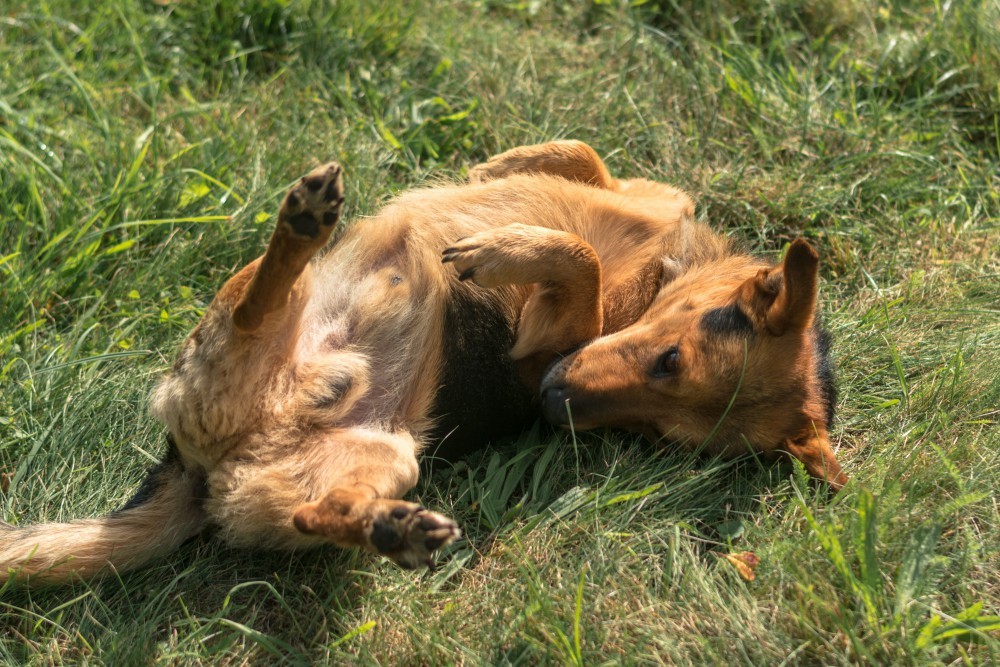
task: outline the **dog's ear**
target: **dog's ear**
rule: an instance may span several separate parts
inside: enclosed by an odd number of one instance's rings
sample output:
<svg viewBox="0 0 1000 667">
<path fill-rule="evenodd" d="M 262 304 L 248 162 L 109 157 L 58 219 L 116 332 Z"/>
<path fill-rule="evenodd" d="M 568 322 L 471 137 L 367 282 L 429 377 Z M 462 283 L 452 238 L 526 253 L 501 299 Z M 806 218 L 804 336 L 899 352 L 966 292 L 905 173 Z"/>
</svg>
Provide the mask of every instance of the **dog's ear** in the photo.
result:
<svg viewBox="0 0 1000 667">
<path fill-rule="evenodd" d="M 818 254 L 805 240 L 798 239 L 790 245 L 782 264 L 768 269 L 763 269 L 741 286 L 739 299 L 745 311 L 772 335 L 781 336 L 787 331 L 804 330 L 811 325 L 816 305 L 819 261 Z"/>
</svg>

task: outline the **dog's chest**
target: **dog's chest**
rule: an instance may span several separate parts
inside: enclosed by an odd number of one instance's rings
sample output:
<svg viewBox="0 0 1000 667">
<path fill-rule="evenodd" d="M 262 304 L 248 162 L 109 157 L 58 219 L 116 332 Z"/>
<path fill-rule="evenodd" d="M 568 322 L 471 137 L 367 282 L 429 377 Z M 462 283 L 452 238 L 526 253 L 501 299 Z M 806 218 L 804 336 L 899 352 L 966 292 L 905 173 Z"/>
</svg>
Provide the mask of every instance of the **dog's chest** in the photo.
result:
<svg viewBox="0 0 1000 667">
<path fill-rule="evenodd" d="M 433 410 L 437 421 L 429 451 L 443 458 L 454 459 L 480 448 L 501 436 L 517 433 L 532 423 L 537 413 L 534 404 L 535 389 L 527 387 L 521 382 L 517 368 L 509 353 L 515 338 L 515 324 L 495 298 L 474 297 L 458 288 L 446 305 L 443 345 L 443 368 Z"/>
</svg>

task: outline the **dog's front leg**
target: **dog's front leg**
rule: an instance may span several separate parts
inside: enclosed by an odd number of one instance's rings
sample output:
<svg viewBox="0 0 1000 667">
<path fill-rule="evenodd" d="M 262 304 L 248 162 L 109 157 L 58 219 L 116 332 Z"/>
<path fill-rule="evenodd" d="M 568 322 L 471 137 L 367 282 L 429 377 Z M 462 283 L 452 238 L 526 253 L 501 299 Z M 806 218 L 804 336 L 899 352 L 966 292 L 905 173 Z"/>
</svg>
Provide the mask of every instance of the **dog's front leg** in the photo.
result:
<svg viewBox="0 0 1000 667">
<path fill-rule="evenodd" d="M 558 356 L 600 335 L 603 325 L 601 264 L 595 250 L 576 234 L 535 226 L 514 224 L 484 232 L 462 239 L 443 252 L 443 261 L 453 263 L 458 271 L 460 280 L 470 280 L 480 286 L 489 288 L 504 285 L 536 285 L 521 312 L 516 341 L 510 353 L 521 365 L 526 381 L 532 384 L 540 379 L 548 365 Z"/>
<path fill-rule="evenodd" d="M 287 303 L 293 287 L 314 254 L 326 244 L 338 220 L 341 207 L 344 200 L 340 166 L 333 162 L 313 170 L 287 193 L 279 210 L 278 223 L 264 255 L 259 261 L 254 274 L 233 313 L 233 320 L 238 330 L 245 333 L 256 331 L 268 314 L 280 310 Z"/>
<path fill-rule="evenodd" d="M 289 361 L 302 313 L 310 292 L 309 260 L 328 241 L 335 226 L 343 200 L 340 167 L 330 163 L 311 172 L 288 191 L 279 210 L 278 223 L 264 255 L 242 269 L 222 286 L 202 320 L 189 336 L 170 374 L 160 383 L 152 398 L 151 410 L 171 429 L 183 458 L 210 470 L 237 442 L 270 414 L 276 404 L 284 400 L 294 367 Z"/>
</svg>

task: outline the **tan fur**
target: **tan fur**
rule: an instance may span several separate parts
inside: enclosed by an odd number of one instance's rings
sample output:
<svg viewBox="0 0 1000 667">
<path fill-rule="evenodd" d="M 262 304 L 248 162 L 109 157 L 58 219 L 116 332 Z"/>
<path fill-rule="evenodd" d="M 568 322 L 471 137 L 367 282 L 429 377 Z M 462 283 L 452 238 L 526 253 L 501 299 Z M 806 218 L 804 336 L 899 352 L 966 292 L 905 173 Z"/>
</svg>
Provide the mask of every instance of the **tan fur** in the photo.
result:
<svg viewBox="0 0 1000 667">
<path fill-rule="evenodd" d="M 818 258 L 805 241 L 796 241 L 781 267 L 766 267 L 748 256 L 732 255 L 696 265 L 669 283 L 638 321 L 621 332 L 599 338 L 556 364 L 543 379 L 542 390 L 547 393 L 546 412 L 561 413 L 554 401 L 569 402 L 569 412 L 576 430 L 613 425 L 645 434 L 652 439 L 676 442 L 717 454 L 736 455 L 751 449 L 767 453 L 782 450 L 802 460 L 809 472 L 839 490 L 847 480 L 829 447 L 826 418 L 827 406 L 817 378 L 816 333 L 812 328 Z M 700 322 L 707 312 L 738 305 L 753 325 L 752 334 L 728 336 L 705 330 Z M 657 377 L 654 371 L 659 357 L 675 347 L 679 361 L 676 371 Z"/>
<path fill-rule="evenodd" d="M 809 343 L 815 296 L 815 261 L 796 245 L 781 270 L 730 252 L 724 239 L 694 221 L 692 200 L 673 187 L 641 179 L 614 180 L 593 150 L 578 141 L 515 148 L 472 170 L 469 184 L 412 191 L 345 232 L 319 262 L 308 261 L 332 236 L 343 199 L 340 167 L 326 164 L 303 178 L 285 197 L 268 250 L 224 285 L 151 398 L 151 412 L 170 430 L 176 450 L 153 479 L 152 498 L 109 518 L 0 531 L 0 571 L 47 582 L 140 564 L 211 524 L 231 543 L 289 548 L 327 542 L 370 549 L 411 568 L 428 562 L 432 552 L 460 534 L 452 520 L 400 499 L 417 482 L 417 457 L 435 428 L 450 419 L 470 419 L 464 393 L 478 393 L 479 404 L 502 415 L 501 400 L 517 405 L 517 385 L 529 396 L 543 389 L 543 409 L 561 422 L 554 390 L 567 394 L 578 427 L 618 426 L 694 444 L 714 433 L 708 448 L 735 453 L 744 439 L 765 452 L 781 447 L 803 460 L 811 472 L 838 485 L 844 480 L 829 449 Z M 717 340 L 693 332 L 701 312 L 738 299 L 766 333 L 747 341 Z M 676 340 L 691 350 L 690 381 L 666 387 L 648 377 L 649 362 Z M 512 377 L 477 376 L 479 355 Z M 724 421 L 721 416 L 738 383 L 741 389 Z M 502 339 L 511 341 L 509 349 L 488 349 Z"/>
<path fill-rule="evenodd" d="M 113 565 L 116 569 L 123 570 L 135 567 L 175 549 L 186 540 L 202 531 L 208 524 L 208 517 L 200 506 L 201 483 L 198 475 L 183 471 L 178 464 L 166 472 L 164 482 L 155 498 L 139 507 L 122 511 L 100 518 L 16 528 L 0 523 L 0 581 L 6 581 L 9 568 L 19 568 L 22 575 L 30 575 L 33 583 L 59 583 L 76 575 L 90 575 Z"/>
</svg>

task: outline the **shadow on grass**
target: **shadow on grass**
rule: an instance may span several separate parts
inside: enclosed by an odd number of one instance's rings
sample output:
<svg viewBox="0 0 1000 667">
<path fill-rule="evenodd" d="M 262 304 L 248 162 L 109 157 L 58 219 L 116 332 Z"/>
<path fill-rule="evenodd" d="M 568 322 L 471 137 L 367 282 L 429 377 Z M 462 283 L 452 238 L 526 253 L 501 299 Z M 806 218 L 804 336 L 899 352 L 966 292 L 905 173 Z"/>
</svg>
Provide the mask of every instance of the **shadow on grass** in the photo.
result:
<svg viewBox="0 0 1000 667">
<path fill-rule="evenodd" d="M 750 457 L 726 462 L 612 432 L 587 433 L 574 437 L 537 426 L 520 437 L 476 452 L 457 462 L 425 460 L 424 475 L 414 494 L 419 502 L 456 518 L 465 536 L 444 551 L 436 573 L 410 573 L 370 554 L 328 547 L 287 553 L 230 548 L 207 532 L 144 569 L 60 588 L 5 591 L 0 619 L 11 623 L 12 636 L 38 636 L 37 624 L 50 624 L 52 640 L 63 643 L 62 654 L 84 656 L 98 650 L 110 664 L 139 664 L 155 654 L 161 658 L 240 654 L 252 644 L 278 662 L 309 663 L 375 626 L 371 618 L 393 615 L 386 602 L 421 595 L 451 595 L 462 588 L 465 574 L 485 570 L 525 545 L 563 533 L 582 550 L 596 550 L 608 535 L 637 536 L 654 557 L 683 547 L 713 565 L 709 552 L 725 551 L 756 523 L 774 488 L 787 499 L 789 464 L 769 464 Z M 29 660 L 32 653 L 15 639 L 12 659 Z M 685 547 L 662 537 L 673 532 L 684 537 Z"/>
</svg>

